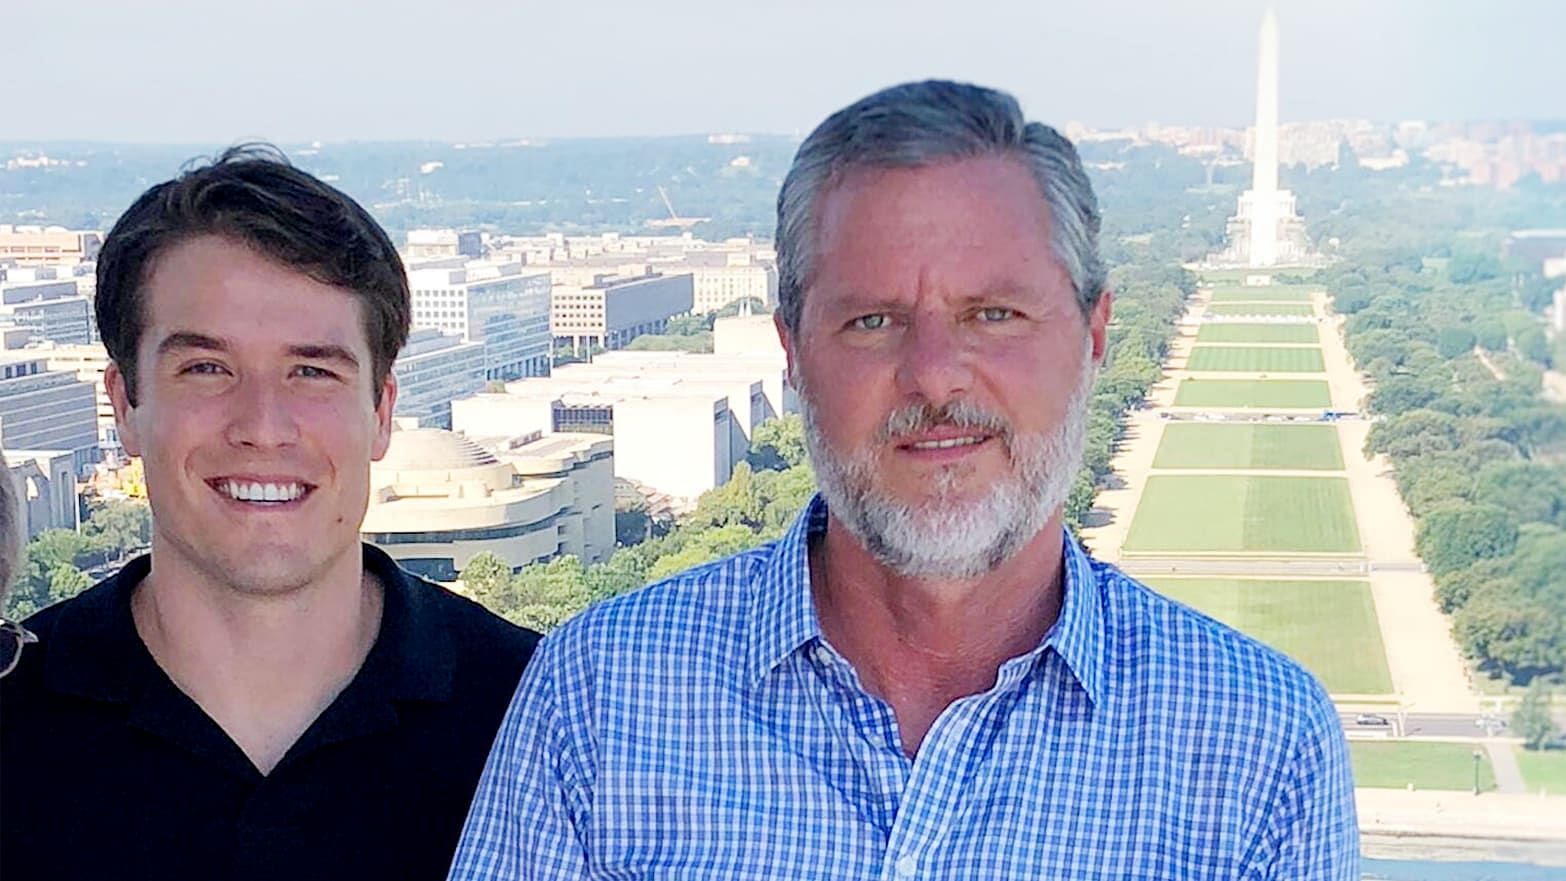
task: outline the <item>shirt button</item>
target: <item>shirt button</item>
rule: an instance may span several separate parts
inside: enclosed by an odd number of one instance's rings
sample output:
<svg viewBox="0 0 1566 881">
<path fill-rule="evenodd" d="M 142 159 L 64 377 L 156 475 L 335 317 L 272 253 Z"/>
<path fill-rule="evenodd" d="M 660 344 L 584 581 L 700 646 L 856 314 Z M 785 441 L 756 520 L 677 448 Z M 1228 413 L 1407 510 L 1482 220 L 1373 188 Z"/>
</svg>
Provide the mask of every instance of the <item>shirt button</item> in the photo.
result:
<svg viewBox="0 0 1566 881">
<path fill-rule="evenodd" d="M 918 861 L 916 857 L 912 855 L 906 855 L 898 859 L 895 865 L 897 876 L 904 879 L 911 878 L 915 875 L 917 867 Z"/>
<path fill-rule="evenodd" d="M 832 662 L 831 653 L 826 646 L 818 644 L 814 648 L 812 652 L 813 658 L 818 665 L 824 666 L 830 666 Z"/>
</svg>

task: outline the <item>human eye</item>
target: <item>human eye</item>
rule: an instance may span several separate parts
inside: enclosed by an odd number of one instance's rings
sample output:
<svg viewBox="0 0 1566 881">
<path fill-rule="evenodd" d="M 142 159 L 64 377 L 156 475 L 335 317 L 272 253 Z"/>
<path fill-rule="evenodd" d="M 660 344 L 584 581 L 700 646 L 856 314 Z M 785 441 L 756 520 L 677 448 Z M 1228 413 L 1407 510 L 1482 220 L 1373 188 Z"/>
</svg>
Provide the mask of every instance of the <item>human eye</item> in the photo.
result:
<svg viewBox="0 0 1566 881">
<path fill-rule="evenodd" d="M 227 368 L 217 362 L 209 361 L 199 361 L 184 366 L 179 370 L 180 375 L 213 376 L 221 375 L 227 372 Z"/>
<path fill-rule="evenodd" d="M 890 317 L 884 313 L 874 313 L 853 318 L 849 323 L 850 329 L 867 331 L 882 330 L 890 324 Z"/>
<path fill-rule="evenodd" d="M 1013 309 L 1006 307 L 991 306 L 982 308 L 977 311 L 976 316 L 980 322 L 987 323 L 1005 322 L 1017 317 L 1018 313 Z"/>
<path fill-rule="evenodd" d="M 308 364 L 298 366 L 295 371 L 296 375 L 300 376 L 307 379 L 338 379 L 338 374 L 330 369 L 316 365 L 309 365 Z"/>
</svg>

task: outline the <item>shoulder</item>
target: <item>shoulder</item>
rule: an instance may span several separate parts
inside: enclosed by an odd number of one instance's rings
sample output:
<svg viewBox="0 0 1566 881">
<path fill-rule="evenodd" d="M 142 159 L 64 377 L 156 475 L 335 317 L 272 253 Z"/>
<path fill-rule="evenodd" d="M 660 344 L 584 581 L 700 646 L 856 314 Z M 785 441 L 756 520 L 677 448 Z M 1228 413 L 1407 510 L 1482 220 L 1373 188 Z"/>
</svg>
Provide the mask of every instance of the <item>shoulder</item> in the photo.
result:
<svg viewBox="0 0 1566 881">
<path fill-rule="evenodd" d="M 1095 561 L 1092 565 L 1105 600 L 1105 624 L 1110 637 L 1111 665 L 1128 677 L 1157 681 L 1188 700 L 1203 701 L 1221 707 L 1241 707 L 1271 711 L 1287 719 L 1336 724 L 1336 715 L 1325 689 L 1299 662 L 1280 651 L 1158 591 L 1107 564 Z"/>
<path fill-rule="evenodd" d="M 434 622 L 451 637 L 459 655 L 466 657 L 509 659 L 521 666 L 532 656 L 541 638 L 541 634 L 508 621 L 471 599 L 442 586 L 410 574 L 405 574 L 404 581 L 411 602 L 421 606 L 421 620 Z"/>
<path fill-rule="evenodd" d="M 760 571 L 772 554 L 774 544 L 768 544 L 699 566 L 594 606 L 565 624 L 550 638 L 565 642 L 604 637 L 633 636 L 642 632 L 658 632 L 677 626 L 688 629 L 692 635 L 723 630 L 742 622 L 749 608 L 751 589 Z"/>
<path fill-rule="evenodd" d="M 694 568 L 629 593 L 591 606 L 548 635 L 540 650 L 540 661 L 559 674 L 598 672 L 643 675 L 651 670 L 676 664 L 695 678 L 724 675 L 732 671 L 743 651 L 746 625 L 749 621 L 755 585 L 772 554 L 774 545 L 768 544 Z"/>
</svg>

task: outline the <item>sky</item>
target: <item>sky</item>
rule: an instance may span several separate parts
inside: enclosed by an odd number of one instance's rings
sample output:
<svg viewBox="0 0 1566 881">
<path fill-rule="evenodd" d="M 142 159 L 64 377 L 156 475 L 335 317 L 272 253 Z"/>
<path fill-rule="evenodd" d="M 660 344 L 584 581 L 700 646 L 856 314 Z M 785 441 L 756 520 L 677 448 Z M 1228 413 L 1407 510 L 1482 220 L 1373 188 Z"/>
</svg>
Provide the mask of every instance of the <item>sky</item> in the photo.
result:
<svg viewBox="0 0 1566 881">
<path fill-rule="evenodd" d="M 1244 126 L 1253 114 L 1256 36 L 1268 0 L 766 0 L 375 0 L 269 0 L 259 3 L 98 0 L 0 0 L 0 92 L 13 96 L 0 116 L 0 140 L 83 140 L 215 144 L 253 136 L 281 142 L 411 139 L 478 141 L 506 138 L 685 134 L 727 131 L 803 134 L 834 110 L 886 84 L 934 76 L 968 80 L 1012 91 L 1032 119 L 1113 127 L 1146 123 Z M 1566 35 L 1566 1 L 1533 0 L 1275 0 L 1280 26 L 1281 120 L 1364 117 L 1379 120 L 1566 119 L 1566 72 L 1558 49 Z"/>
</svg>

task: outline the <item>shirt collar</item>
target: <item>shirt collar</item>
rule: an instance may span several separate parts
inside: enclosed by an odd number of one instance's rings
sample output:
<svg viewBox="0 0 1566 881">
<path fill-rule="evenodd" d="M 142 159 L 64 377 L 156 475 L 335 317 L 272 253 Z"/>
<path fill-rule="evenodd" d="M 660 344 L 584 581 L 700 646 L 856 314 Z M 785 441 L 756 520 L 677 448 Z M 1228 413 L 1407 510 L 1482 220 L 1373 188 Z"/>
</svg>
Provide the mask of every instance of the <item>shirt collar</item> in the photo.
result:
<svg viewBox="0 0 1566 881">
<path fill-rule="evenodd" d="M 820 638 L 821 632 L 811 592 L 809 553 L 810 540 L 825 533 L 827 525 L 827 505 L 819 494 L 815 495 L 784 536 L 773 547 L 756 583 L 750 605 L 745 673 L 747 686 L 754 687 L 794 652 Z M 1105 636 L 1104 631 L 1102 586 L 1090 558 L 1069 531 L 1062 529 L 1064 598 L 1060 615 L 1033 655 L 1039 655 L 1052 648 L 1062 659 L 1091 701 L 1097 704 L 1103 699 L 1102 667 Z"/>
<path fill-rule="evenodd" d="M 58 621 L 49 633 L 44 673 L 46 685 L 56 691 L 102 701 L 125 702 L 141 694 L 151 677 L 163 675 L 136 630 L 129 605 L 135 587 L 151 572 L 150 554 L 131 559 L 119 572 L 60 608 Z M 423 583 L 397 566 L 389 556 L 374 546 L 363 545 L 364 568 L 381 582 L 384 599 L 379 633 L 354 682 L 389 699 L 442 700 L 451 693 L 456 666 L 456 648 L 431 591 L 440 589 Z"/>
</svg>

